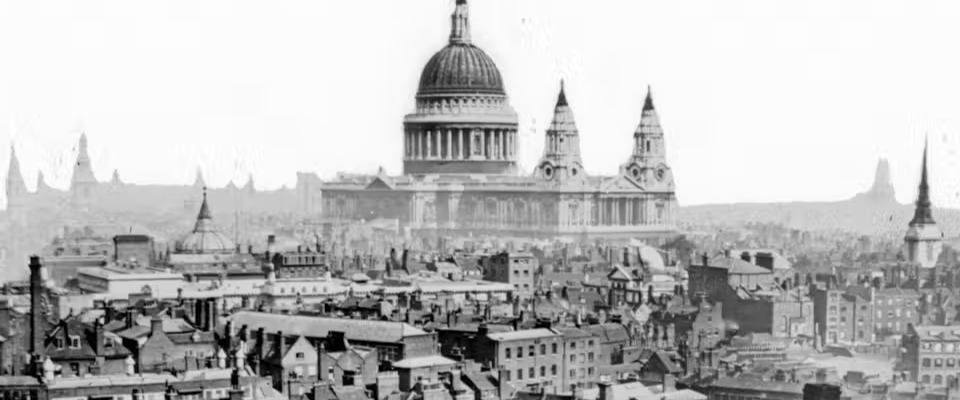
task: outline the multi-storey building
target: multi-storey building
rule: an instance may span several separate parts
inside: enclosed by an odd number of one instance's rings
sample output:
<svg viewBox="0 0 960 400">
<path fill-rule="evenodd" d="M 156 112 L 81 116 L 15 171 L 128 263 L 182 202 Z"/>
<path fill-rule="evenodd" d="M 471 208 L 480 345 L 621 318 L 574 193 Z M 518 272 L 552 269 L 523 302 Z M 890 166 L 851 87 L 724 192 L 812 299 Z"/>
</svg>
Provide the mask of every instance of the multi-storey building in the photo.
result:
<svg viewBox="0 0 960 400">
<path fill-rule="evenodd" d="M 552 393 L 563 391 L 564 343 L 564 335 L 552 329 L 539 328 L 535 329 L 485 334 L 479 337 L 475 345 L 486 350 L 477 352 L 480 356 L 479 363 L 494 366 L 503 372 L 503 379 L 515 390 L 538 391 L 542 389 Z M 480 334 L 485 333 L 486 327 L 481 326 Z"/>
<path fill-rule="evenodd" d="M 901 335 L 907 333 L 908 326 L 920 324 L 920 315 L 918 311 L 920 295 L 916 289 L 903 289 L 894 287 L 875 290 L 874 313 L 875 333 L 878 339 L 892 335 Z"/>
<path fill-rule="evenodd" d="M 514 252 L 504 252 L 480 259 L 484 270 L 484 280 L 511 284 L 514 288 L 514 294 L 523 299 L 528 299 L 532 297 L 536 289 L 537 277 L 539 266 L 537 258 L 530 253 Z"/>
<path fill-rule="evenodd" d="M 825 288 L 815 287 L 811 288 L 814 299 L 814 320 L 817 326 L 817 334 L 823 344 L 850 343 L 869 343 L 875 340 L 875 291 L 873 287 L 852 286 L 842 289 L 835 288 L 830 284 Z"/>
<path fill-rule="evenodd" d="M 911 332 L 904 336 L 902 345 L 904 350 L 902 359 L 911 380 L 927 385 L 942 386 L 952 386 L 957 384 L 960 373 L 960 324 L 950 326 L 913 326 Z"/>
<path fill-rule="evenodd" d="M 593 387 L 596 381 L 601 358 L 601 347 L 599 338 L 589 331 L 576 328 L 561 328 L 556 329 L 563 334 L 564 346 L 563 387 L 581 389 Z"/>
</svg>

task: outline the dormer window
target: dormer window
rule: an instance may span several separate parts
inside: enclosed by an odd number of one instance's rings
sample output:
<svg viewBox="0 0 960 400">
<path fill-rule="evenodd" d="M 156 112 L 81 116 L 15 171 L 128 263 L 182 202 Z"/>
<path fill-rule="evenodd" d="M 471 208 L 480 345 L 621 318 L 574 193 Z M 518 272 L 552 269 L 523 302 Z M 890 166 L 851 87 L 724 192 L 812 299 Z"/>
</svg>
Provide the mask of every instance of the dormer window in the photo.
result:
<svg viewBox="0 0 960 400">
<path fill-rule="evenodd" d="M 112 340 L 109 338 L 104 338 L 104 347 L 107 348 L 113 348 L 113 340 Z"/>
<path fill-rule="evenodd" d="M 62 338 L 56 338 L 54 341 L 55 345 L 58 350 L 62 350 L 64 348 L 65 344 L 64 339 Z"/>
<path fill-rule="evenodd" d="M 76 336 L 70 336 L 69 338 L 70 348 L 75 349 L 79 349 L 80 347 L 80 338 Z"/>
</svg>

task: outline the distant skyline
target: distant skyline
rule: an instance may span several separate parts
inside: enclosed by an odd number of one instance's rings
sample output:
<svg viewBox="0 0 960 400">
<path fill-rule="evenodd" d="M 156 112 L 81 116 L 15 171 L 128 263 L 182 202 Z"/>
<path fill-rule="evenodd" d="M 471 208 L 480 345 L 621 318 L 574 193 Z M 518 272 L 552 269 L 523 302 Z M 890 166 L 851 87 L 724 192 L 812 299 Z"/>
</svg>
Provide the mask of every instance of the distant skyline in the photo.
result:
<svg viewBox="0 0 960 400">
<path fill-rule="evenodd" d="M 879 157 L 888 158 L 899 202 L 915 201 L 924 135 L 930 135 L 930 181 L 935 207 L 960 207 L 959 163 L 960 135 L 960 58 L 951 53 L 960 31 L 960 4 L 951 1 L 825 0 L 656 1 L 614 0 L 594 3 L 568 0 L 470 0 L 472 38 L 499 65 L 512 103 L 527 131 L 520 144 L 521 164 L 528 173 L 539 157 L 562 77 L 580 131 L 583 162 L 590 174 L 611 174 L 627 159 L 647 85 L 651 86 L 663 127 L 680 206 L 710 203 L 844 200 L 870 188 Z M 344 2 L 215 0 L 150 2 L 138 0 L 42 1 L 0 4 L 0 164 L 5 178 L 10 146 L 14 142 L 28 188 L 34 190 L 39 169 L 52 187 L 67 188 L 81 130 L 87 133 L 96 178 L 107 182 L 117 168 L 124 183 L 192 184 L 199 166 L 209 186 L 243 185 L 251 172 L 259 190 L 295 185 L 296 172 L 313 172 L 327 178 L 339 171 L 374 173 L 381 165 L 393 174 L 401 173 L 402 117 L 412 110 L 420 72 L 430 56 L 446 43 L 454 0 L 369 0 Z"/>
</svg>

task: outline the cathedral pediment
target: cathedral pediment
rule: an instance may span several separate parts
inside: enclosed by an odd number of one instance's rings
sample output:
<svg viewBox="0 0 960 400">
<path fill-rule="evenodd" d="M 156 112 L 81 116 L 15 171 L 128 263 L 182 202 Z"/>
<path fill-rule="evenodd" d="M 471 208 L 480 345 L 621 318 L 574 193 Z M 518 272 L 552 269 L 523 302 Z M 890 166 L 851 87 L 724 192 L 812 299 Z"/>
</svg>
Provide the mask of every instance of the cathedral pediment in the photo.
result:
<svg viewBox="0 0 960 400">
<path fill-rule="evenodd" d="M 621 175 L 609 179 L 600 186 L 600 191 L 644 191 L 645 189 L 640 183 L 627 176 Z"/>
<path fill-rule="evenodd" d="M 395 186 L 391 179 L 383 176 L 378 176 L 369 184 L 367 185 L 365 189 L 372 190 L 394 190 Z"/>
</svg>

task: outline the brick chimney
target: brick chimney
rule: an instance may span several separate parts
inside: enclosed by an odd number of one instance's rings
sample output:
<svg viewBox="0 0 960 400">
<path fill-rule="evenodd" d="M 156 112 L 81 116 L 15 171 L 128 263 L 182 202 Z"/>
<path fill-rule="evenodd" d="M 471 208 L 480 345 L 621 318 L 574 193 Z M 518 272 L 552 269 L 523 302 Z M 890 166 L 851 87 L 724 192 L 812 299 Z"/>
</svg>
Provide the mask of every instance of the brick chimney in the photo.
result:
<svg viewBox="0 0 960 400">
<path fill-rule="evenodd" d="M 156 315 L 151 318 L 151 331 L 150 336 L 158 335 L 163 333 L 162 322 L 160 315 Z"/>
<path fill-rule="evenodd" d="M 613 400 L 613 392 L 611 386 L 613 385 L 609 382 L 599 382 L 598 384 L 599 390 L 599 394 L 596 400 Z"/>
<path fill-rule="evenodd" d="M 745 251 L 743 252 L 742 252 L 740 256 L 741 260 L 742 260 L 748 263 L 753 263 L 753 257 L 749 252 Z"/>
<path fill-rule="evenodd" d="M 44 296 L 42 271 L 42 267 L 39 256 L 30 256 L 30 261 L 29 265 L 30 271 L 31 316 L 30 320 L 31 338 L 30 350 L 32 354 L 43 357 L 44 350 L 44 337 L 45 335 L 43 322 L 42 296 Z"/>
<path fill-rule="evenodd" d="M 97 356 L 103 356 L 105 352 L 105 332 L 104 328 L 103 323 L 100 319 L 97 319 L 94 324 L 94 341 L 95 339 L 94 349 Z"/>
</svg>

